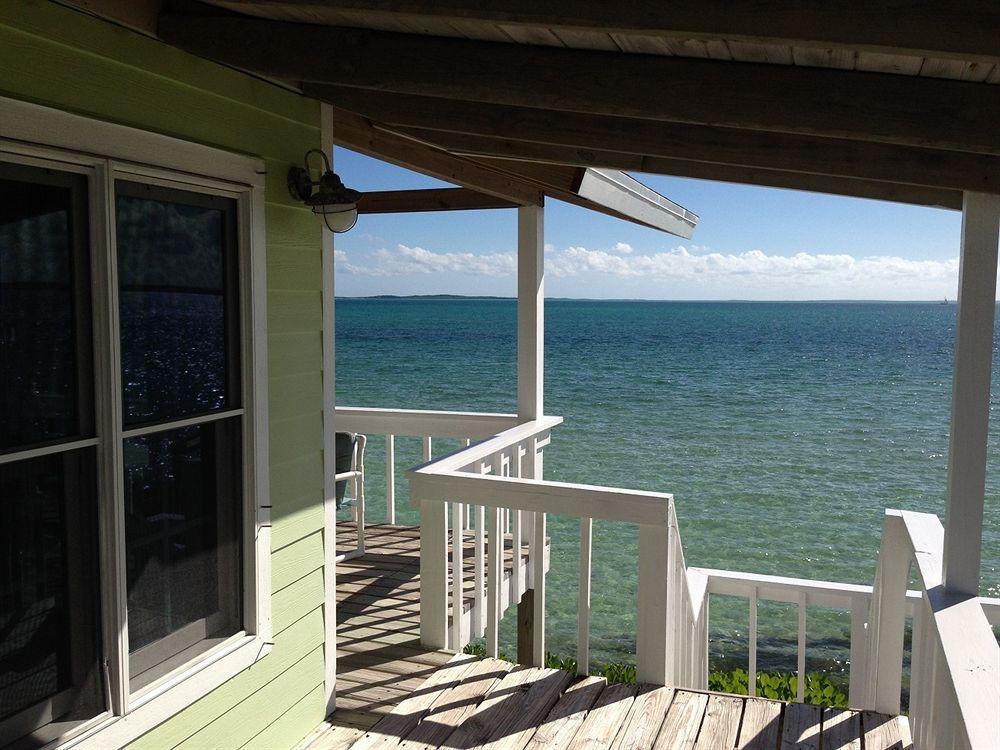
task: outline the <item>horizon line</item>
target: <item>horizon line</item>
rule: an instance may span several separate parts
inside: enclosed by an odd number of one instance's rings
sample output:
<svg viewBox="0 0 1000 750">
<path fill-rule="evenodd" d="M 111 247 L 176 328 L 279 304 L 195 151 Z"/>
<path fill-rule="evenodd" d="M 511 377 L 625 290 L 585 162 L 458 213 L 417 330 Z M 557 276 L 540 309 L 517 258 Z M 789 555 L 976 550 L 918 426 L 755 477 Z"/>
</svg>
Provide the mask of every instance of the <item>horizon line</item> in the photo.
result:
<svg viewBox="0 0 1000 750">
<path fill-rule="evenodd" d="M 554 301 L 623 302 L 627 301 L 644 302 L 736 303 L 759 304 L 861 303 L 884 304 L 910 304 L 955 305 L 958 300 L 949 298 L 937 299 L 912 299 L 908 300 L 867 298 L 863 299 L 840 298 L 794 299 L 692 298 L 688 299 L 670 298 L 612 297 L 599 298 L 588 297 L 545 296 L 545 300 Z M 441 300 L 466 301 L 482 300 L 517 301 L 517 296 L 439 293 L 441 294 L 396 294 L 387 293 L 366 295 L 336 295 L 334 299 L 373 300 Z"/>
</svg>

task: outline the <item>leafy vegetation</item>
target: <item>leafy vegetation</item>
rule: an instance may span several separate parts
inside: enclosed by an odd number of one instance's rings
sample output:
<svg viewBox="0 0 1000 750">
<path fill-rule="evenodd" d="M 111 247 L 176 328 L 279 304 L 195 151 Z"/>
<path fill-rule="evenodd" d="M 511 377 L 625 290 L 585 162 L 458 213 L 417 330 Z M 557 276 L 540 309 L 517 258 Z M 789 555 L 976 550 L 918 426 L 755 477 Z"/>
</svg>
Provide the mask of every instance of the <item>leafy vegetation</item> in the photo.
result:
<svg viewBox="0 0 1000 750">
<path fill-rule="evenodd" d="M 807 673 L 804 689 L 804 702 L 822 706 L 847 707 L 848 703 L 847 697 L 826 675 L 819 673 Z M 794 674 L 781 672 L 762 672 L 757 674 L 757 696 L 784 701 L 797 701 L 798 677 Z M 712 672 L 709 676 L 709 689 L 714 691 L 748 695 L 749 674 L 744 669 L 736 669 L 728 672 Z"/>
<path fill-rule="evenodd" d="M 807 703 L 821 706 L 848 707 L 847 695 L 826 675 L 821 673 L 807 673 L 803 699 Z M 759 672 L 757 676 L 757 695 L 765 698 L 784 701 L 795 701 L 797 697 L 798 679 L 795 674 L 782 672 Z M 748 694 L 749 675 L 745 669 L 735 669 L 730 671 L 716 671 L 709 674 L 709 690 L 744 695 Z M 604 677 L 609 683 L 636 683 L 636 667 L 630 664 L 613 662 L 591 668 L 591 675 Z M 547 652 L 544 666 L 576 673 L 577 661 L 570 657 L 561 657 Z M 486 657 L 486 647 L 481 643 L 473 643 L 465 647 L 464 653 Z M 499 658 L 505 661 L 513 661 L 500 651 Z"/>
</svg>

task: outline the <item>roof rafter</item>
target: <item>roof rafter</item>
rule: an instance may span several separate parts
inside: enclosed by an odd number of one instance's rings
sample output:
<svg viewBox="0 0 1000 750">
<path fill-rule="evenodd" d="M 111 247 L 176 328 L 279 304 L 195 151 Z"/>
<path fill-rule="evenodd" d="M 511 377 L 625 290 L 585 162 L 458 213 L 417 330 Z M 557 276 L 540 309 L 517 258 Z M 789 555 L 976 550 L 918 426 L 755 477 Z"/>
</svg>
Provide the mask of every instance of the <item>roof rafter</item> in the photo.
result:
<svg viewBox="0 0 1000 750">
<path fill-rule="evenodd" d="M 956 0 L 946 3 L 915 3 L 904 0 L 870 3 L 845 3 L 826 0 L 770 0 L 765 3 L 707 3 L 702 0 L 631 0 L 625 3 L 610 3 L 605 0 L 507 0 L 502 3 L 486 3 L 481 0 L 214 0 L 217 4 L 247 13 L 262 12 L 302 20 L 304 13 L 316 21 L 334 23 L 353 16 L 415 21 L 429 19 L 618 33 L 631 33 L 657 37 L 719 39 L 819 47 L 837 47 L 965 60 L 1000 61 L 996 30 L 1000 25 L 1000 6 L 989 0 Z"/>
<path fill-rule="evenodd" d="M 454 151 L 517 158 L 537 158 L 547 161 L 564 161 L 568 153 L 565 148 L 544 149 L 541 144 L 572 148 L 576 151 L 570 163 L 589 166 L 611 166 L 624 162 L 624 154 L 704 162 L 703 174 L 710 164 L 831 176 L 959 190 L 1000 192 L 1000 157 L 963 152 L 838 139 L 762 132 L 575 113 L 555 112 L 531 108 L 476 103 L 307 83 L 305 93 L 370 117 L 374 121 Z M 598 155 L 613 152 L 623 156 L 609 164 Z M 455 134 L 477 137 L 460 139 Z"/>
<path fill-rule="evenodd" d="M 241 17 L 167 13 L 160 16 L 158 32 L 167 41 L 193 53 L 266 75 L 298 80 L 498 104 L 767 131 L 815 135 L 1000 154 L 1000 86 L 885 74 L 542 47 L 280 22 Z"/>
</svg>

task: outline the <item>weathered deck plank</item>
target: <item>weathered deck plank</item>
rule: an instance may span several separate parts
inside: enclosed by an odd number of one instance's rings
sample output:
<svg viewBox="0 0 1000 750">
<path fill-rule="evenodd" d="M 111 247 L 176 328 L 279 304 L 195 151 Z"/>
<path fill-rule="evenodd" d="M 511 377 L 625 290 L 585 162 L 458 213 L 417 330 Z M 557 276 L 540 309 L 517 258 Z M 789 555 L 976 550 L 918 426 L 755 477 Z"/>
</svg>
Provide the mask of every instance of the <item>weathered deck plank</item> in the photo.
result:
<svg viewBox="0 0 1000 750">
<path fill-rule="evenodd" d="M 677 690 L 662 726 L 653 746 L 654 750 L 691 750 L 695 743 L 708 701 L 708 695 L 684 690 Z"/>
<path fill-rule="evenodd" d="M 823 746 L 824 750 L 862 750 L 862 741 L 860 715 L 857 711 L 829 708 L 824 708 L 822 716 L 822 724 Z"/>
<path fill-rule="evenodd" d="M 338 710 L 330 717 L 328 730 L 318 733 L 309 750 L 413 750 L 489 748 L 493 750 L 534 750 L 568 748 L 583 750 L 770 750 L 799 748 L 813 750 L 908 750 L 905 720 L 873 713 L 831 709 L 694 690 L 607 683 L 602 677 L 579 678 L 564 671 L 520 666 L 501 661 L 424 649 L 419 643 L 419 529 L 407 527 L 374 526 L 368 535 L 368 554 L 338 564 Z M 471 588 L 474 571 L 469 554 L 463 575 Z M 346 541 L 353 537 L 353 525 L 341 529 Z M 508 574 L 513 560 L 507 549 Z"/>
<path fill-rule="evenodd" d="M 649 750 L 653 745 L 674 696 L 674 689 L 644 685 L 640 689 L 612 746 L 612 750 Z"/>
<path fill-rule="evenodd" d="M 781 750 L 820 750 L 821 726 L 821 709 L 815 706 L 799 703 L 793 703 L 786 706 L 784 713 L 784 726 L 782 735 Z"/>
<path fill-rule="evenodd" d="M 574 739 L 588 712 L 600 696 L 606 686 L 606 680 L 598 677 L 584 677 L 573 684 L 561 697 L 527 744 L 525 750 L 552 750 L 575 747 Z"/>
<path fill-rule="evenodd" d="M 733 748 L 735 744 L 745 701 L 736 697 L 720 695 L 710 695 L 704 717 L 695 746 L 695 750 L 717 750 L 721 748 Z"/>
<path fill-rule="evenodd" d="M 782 708 L 781 704 L 773 701 L 753 698 L 749 698 L 745 700 L 744 714 L 737 744 L 737 750 L 774 750 L 778 742 Z"/>
</svg>

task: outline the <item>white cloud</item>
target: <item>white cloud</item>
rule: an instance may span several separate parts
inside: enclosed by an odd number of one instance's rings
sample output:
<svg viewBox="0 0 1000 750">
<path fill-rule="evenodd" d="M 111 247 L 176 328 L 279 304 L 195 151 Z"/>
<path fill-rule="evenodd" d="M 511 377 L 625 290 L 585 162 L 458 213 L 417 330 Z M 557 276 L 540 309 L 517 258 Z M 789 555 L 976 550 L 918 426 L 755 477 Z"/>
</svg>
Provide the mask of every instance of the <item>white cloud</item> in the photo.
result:
<svg viewBox="0 0 1000 750">
<path fill-rule="evenodd" d="M 636 254 L 628 243 L 616 243 L 612 250 L 592 250 L 578 245 L 561 250 L 546 246 L 546 272 L 555 279 L 615 277 L 621 279 L 643 279 L 684 282 L 687 289 L 691 283 L 709 289 L 725 287 L 735 290 L 734 296 L 741 296 L 741 290 L 767 290 L 781 296 L 796 297 L 803 293 L 851 296 L 856 292 L 887 298 L 907 290 L 924 291 L 933 298 L 940 289 L 954 289 L 957 283 L 958 259 L 940 260 L 915 260 L 894 256 L 871 256 L 858 258 L 848 253 L 831 254 L 802 252 L 792 255 L 770 255 L 760 250 L 723 254 L 701 247 L 680 246 L 658 253 Z M 511 277 L 516 275 L 516 252 L 503 252 L 487 254 L 440 252 L 399 244 L 394 250 L 382 249 L 371 254 L 372 265 L 362 266 L 351 262 L 343 251 L 336 251 L 335 257 L 339 270 L 349 274 L 385 277 L 402 277 L 420 274 L 456 274 L 486 277 Z"/>
<path fill-rule="evenodd" d="M 374 253 L 375 265 L 366 267 L 347 264 L 345 255 L 343 269 L 351 274 L 381 276 L 404 276 L 416 274 L 453 273 L 481 276 L 500 277 L 514 275 L 516 271 L 516 255 L 511 253 L 476 254 L 470 253 L 438 253 L 419 247 L 411 247 L 399 243 L 394 250 L 380 249 Z M 335 256 L 335 260 L 340 261 L 339 257 Z"/>
<path fill-rule="evenodd" d="M 717 280 L 736 277 L 756 279 L 836 283 L 858 281 L 869 283 L 881 280 L 887 283 L 900 280 L 941 281 L 957 278 L 958 261 L 913 260 L 891 256 L 873 256 L 858 259 L 849 254 L 813 254 L 802 252 L 789 256 L 769 255 L 757 249 L 738 254 L 708 253 L 696 256 L 683 246 L 659 253 L 625 257 L 600 250 L 592 250 L 576 246 L 555 254 L 547 260 L 546 269 L 557 277 L 574 276 L 589 272 L 596 272 L 622 277 L 650 277 L 685 280 Z"/>
</svg>

